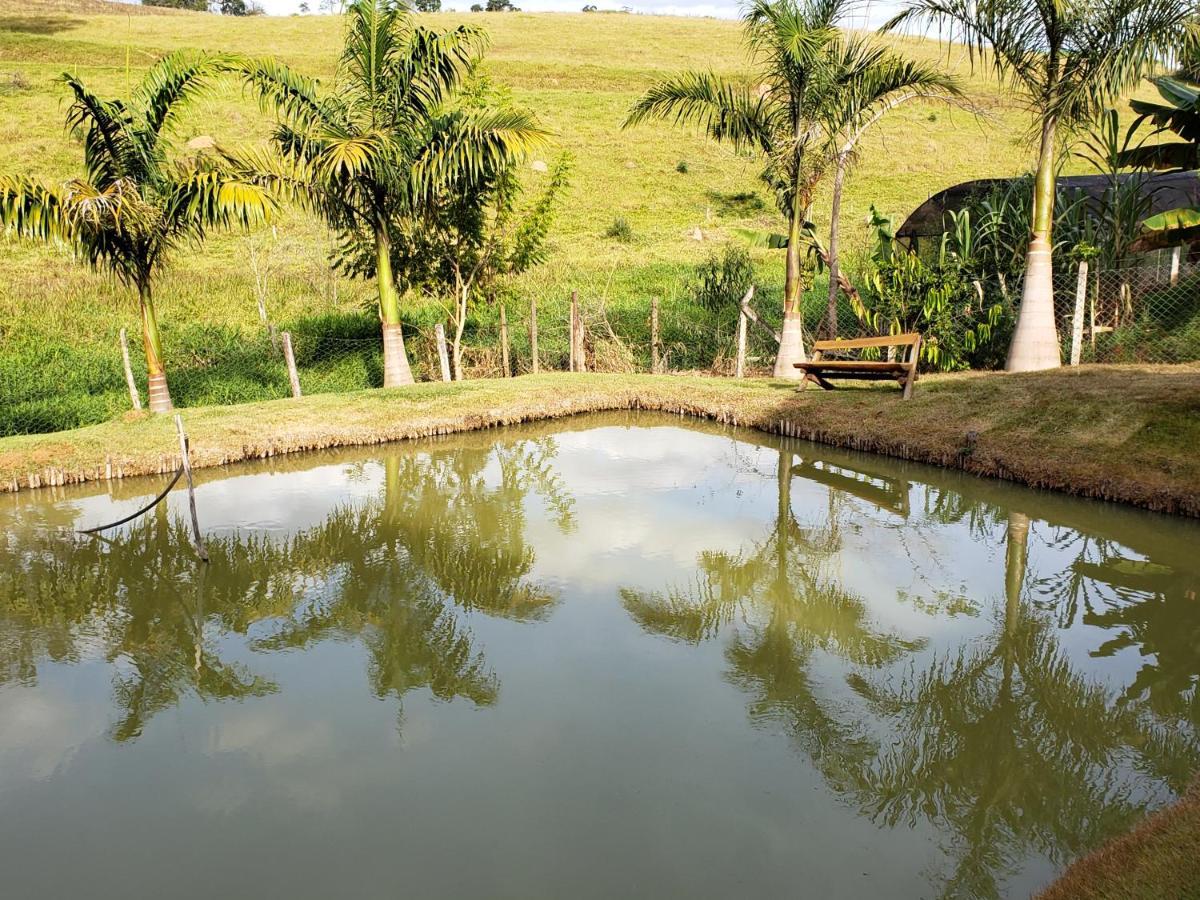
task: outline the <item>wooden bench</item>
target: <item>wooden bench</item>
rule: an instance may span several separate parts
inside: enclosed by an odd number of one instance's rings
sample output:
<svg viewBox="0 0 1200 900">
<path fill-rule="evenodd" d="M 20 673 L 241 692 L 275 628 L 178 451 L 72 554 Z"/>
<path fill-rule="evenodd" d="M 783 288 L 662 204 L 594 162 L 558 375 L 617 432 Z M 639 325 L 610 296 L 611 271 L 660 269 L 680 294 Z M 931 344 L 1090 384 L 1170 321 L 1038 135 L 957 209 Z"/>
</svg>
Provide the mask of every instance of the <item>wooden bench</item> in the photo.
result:
<svg viewBox="0 0 1200 900">
<path fill-rule="evenodd" d="M 910 399 L 916 379 L 921 339 L 916 333 L 846 340 L 827 340 L 814 342 L 812 357 L 808 362 L 794 363 L 795 367 L 805 372 L 799 389 L 804 390 L 811 380 L 827 390 L 833 389 L 830 379 L 879 380 L 896 380 L 901 386 L 903 399 Z M 897 352 L 895 360 L 825 359 L 825 355 L 842 351 L 888 347 L 907 348 L 907 353 Z"/>
</svg>

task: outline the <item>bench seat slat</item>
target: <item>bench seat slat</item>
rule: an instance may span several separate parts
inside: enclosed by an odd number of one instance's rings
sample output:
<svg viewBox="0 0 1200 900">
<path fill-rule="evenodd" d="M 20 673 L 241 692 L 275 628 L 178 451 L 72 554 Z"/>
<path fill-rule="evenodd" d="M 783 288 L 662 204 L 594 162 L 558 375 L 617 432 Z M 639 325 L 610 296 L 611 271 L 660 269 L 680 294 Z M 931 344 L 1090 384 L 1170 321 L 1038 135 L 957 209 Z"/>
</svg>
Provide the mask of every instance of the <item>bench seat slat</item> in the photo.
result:
<svg viewBox="0 0 1200 900">
<path fill-rule="evenodd" d="M 842 371 L 889 372 L 903 373 L 909 371 L 910 364 L 884 361 L 832 360 L 821 360 L 814 362 L 794 363 L 795 368 L 811 372 L 828 372 L 832 373 Z"/>
</svg>

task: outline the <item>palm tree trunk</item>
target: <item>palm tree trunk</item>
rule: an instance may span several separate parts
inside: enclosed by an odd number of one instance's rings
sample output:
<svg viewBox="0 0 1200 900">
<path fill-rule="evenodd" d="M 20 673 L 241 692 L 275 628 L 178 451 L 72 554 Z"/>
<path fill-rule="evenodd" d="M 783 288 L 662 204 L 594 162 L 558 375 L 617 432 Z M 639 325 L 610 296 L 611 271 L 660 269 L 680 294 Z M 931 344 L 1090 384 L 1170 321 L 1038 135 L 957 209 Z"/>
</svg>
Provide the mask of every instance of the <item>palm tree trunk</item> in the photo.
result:
<svg viewBox="0 0 1200 900">
<path fill-rule="evenodd" d="M 1015 630 L 1019 620 L 1020 602 L 1021 593 L 1026 574 L 1028 537 L 1030 523 L 1028 515 L 1010 510 L 1008 518 L 1005 565 L 1005 593 L 1006 597 L 1005 626 L 1006 634 L 1010 636 Z"/>
<path fill-rule="evenodd" d="M 139 302 L 144 352 L 146 360 L 148 377 L 148 403 L 151 413 L 165 413 L 171 411 L 173 406 L 168 387 L 163 360 L 162 344 L 153 303 L 151 288 L 149 283 L 138 284 Z"/>
<path fill-rule="evenodd" d="M 828 253 L 828 265 L 829 277 L 827 319 L 827 337 L 831 340 L 837 339 L 838 325 L 839 256 L 840 220 L 840 207 L 845 179 L 846 159 L 845 155 L 839 155 L 837 159 L 832 191 L 830 234 Z"/>
<path fill-rule="evenodd" d="M 784 302 L 784 315 L 779 349 L 773 373 L 774 377 L 795 380 L 799 380 L 804 376 L 793 364 L 806 361 L 803 343 L 803 325 L 800 299 L 802 291 L 801 270 L 801 234 L 807 206 L 797 189 L 794 201 L 787 242 Z"/>
<path fill-rule="evenodd" d="M 384 380 L 383 387 L 387 388 L 414 384 L 414 380 L 406 353 L 399 313 L 399 296 L 395 286 L 390 257 L 390 241 L 384 227 L 379 227 L 375 232 L 376 252 L 376 275 L 381 321 L 384 364 Z"/>
<path fill-rule="evenodd" d="M 1055 118 L 1047 117 L 1043 123 L 1039 159 L 1034 188 L 1032 235 L 1027 252 L 1022 297 L 1017 323 L 1005 369 L 1010 372 L 1034 371 L 1060 367 L 1061 353 L 1054 315 L 1053 287 L 1052 232 L 1055 198 Z"/>
</svg>

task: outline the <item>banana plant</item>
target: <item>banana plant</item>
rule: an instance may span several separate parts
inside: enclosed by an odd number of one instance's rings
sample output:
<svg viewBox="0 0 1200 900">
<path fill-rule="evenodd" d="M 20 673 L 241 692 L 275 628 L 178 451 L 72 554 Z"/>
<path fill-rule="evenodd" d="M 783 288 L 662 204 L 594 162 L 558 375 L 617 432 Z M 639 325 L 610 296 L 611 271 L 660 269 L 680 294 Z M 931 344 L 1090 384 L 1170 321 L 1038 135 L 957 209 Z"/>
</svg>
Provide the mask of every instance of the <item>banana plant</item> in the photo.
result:
<svg viewBox="0 0 1200 900">
<path fill-rule="evenodd" d="M 137 295 L 148 376 L 149 407 L 153 413 L 172 409 L 153 291 L 174 252 L 186 244 L 198 245 L 213 228 L 239 225 L 249 227 L 264 222 L 275 208 L 269 192 L 224 165 L 220 156 L 201 153 L 189 158 L 172 158 L 168 133 L 182 111 L 227 63 L 223 57 L 179 52 L 167 56 L 151 67 L 128 100 L 102 98 L 71 74 L 61 76 L 74 97 L 66 116 L 69 130 L 82 140 L 85 174 L 61 184 L 51 184 L 24 175 L 0 174 L 0 225 L 23 238 L 71 247 L 90 267 L 110 273 Z"/>
</svg>

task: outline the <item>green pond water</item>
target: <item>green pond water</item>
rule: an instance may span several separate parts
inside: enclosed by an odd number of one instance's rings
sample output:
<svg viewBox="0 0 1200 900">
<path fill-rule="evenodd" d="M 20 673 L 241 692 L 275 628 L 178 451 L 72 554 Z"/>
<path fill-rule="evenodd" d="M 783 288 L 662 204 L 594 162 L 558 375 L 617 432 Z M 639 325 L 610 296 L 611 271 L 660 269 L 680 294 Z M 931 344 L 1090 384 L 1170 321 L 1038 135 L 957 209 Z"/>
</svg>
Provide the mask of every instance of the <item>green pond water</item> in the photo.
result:
<svg viewBox="0 0 1200 900">
<path fill-rule="evenodd" d="M 1200 526 L 1179 520 L 768 436 L 641 414 L 598 417 L 198 473 L 197 503 L 212 562 L 200 565 L 187 541 L 180 493 L 158 512 L 96 540 L 71 534 L 130 512 L 160 489 L 162 479 L 0 497 L 0 896 L 7 898 L 655 897 L 1026 897 L 1073 859 L 1176 797 L 1200 768 Z"/>
</svg>

